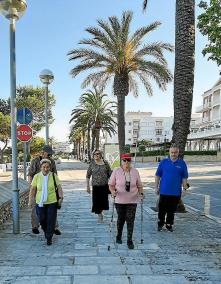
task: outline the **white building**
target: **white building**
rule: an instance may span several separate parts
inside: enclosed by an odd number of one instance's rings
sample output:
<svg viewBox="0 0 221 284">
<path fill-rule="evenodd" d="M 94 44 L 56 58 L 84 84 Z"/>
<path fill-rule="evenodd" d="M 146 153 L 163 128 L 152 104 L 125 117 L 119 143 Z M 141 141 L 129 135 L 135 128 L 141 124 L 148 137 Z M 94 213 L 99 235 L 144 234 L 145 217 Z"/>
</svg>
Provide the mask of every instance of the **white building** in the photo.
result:
<svg viewBox="0 0 221 284">
<path fill-rule="evenodd" d="M 71 151 L 71 144 L 68 142 L 57 142 L 53 145 L 53 149 L 55 152 L 56 153 L 62 152 L 63 153 L 70 153 Z"/>
<path fill-rule="evenodd" d="M 212 88 L 207 91 L 203 93 L 202 97 L 203 99 L 203 104 L 197 107 L 196 110 L 197 113 L 201 114 L 201 119 L 197 124 L 195 129 L 191 129 L 191 133 L 188 137 L 189 142 L 189 146 L 193 150 L 197 150 L 216 149 L 220 150 L 221 132 L 221 77 Z"/>
<path fill-rule="evenodd" d="M 143 112 L 137 111 L 139 112 L 127 112 L 125 115 L 125 144 L 133 145 L 138 140 L 146 140 L 150 141 L 154 143 L 161 143 L 166 141 L 170 141 L 172 138 L 172 131 L 173 117 L 153 117 L 151 112 Z M 107 135 L 105 143 L 118 143 L 118 138 L 117 134 L 111 138 Z"/>
</svg>

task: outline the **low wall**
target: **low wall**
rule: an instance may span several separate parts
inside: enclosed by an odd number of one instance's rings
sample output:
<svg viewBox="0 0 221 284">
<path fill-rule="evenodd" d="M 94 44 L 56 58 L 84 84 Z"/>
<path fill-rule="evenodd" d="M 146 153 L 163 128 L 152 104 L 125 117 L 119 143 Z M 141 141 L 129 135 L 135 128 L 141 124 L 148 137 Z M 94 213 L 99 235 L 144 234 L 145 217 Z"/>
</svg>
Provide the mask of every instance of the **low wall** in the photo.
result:
<svg viewBox="0 0 221 284">
<path fill-rule="evenodd" d="M 12 183 L 11 181 L 9 182 L 1 182 L 0 185 L 0 224 L 4 223 L 4 222 L 12 216 Z M 19 178 L 18 180 L 19 196 L 19 200 L 20 208 L 26 207 L 28 203 L 29 190 L 30 184 L 24 180 Z"/>
<path fill-rule="evenodd" d="M 221 161 L 221 152 L 218 152 L 217 155 L 188 155 L 184 156 L 184 160 L 187 162 L 206 162 L 217 161 Z M 148 156 L 146 157 L 136 157 L 136 162 L 157 162 L 159 157 L 161 161 L 166 156 Z"/>
</svg>

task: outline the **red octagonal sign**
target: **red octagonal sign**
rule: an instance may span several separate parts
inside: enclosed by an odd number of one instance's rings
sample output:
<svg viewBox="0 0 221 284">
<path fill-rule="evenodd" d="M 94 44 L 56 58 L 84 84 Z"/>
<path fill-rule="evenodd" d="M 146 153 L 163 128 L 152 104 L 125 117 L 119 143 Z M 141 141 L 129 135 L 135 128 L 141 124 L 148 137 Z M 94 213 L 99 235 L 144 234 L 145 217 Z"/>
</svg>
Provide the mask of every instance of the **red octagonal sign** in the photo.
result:
<svg viewBox="0 0 221 284">
<path fill-rule="evenodd" d="M 25 124 L 21 124 L 18 128 L 17 126 L 17 139 L 18 139 L 23 142 L 28 142 L 32 137 L 32 132 L 33 132 L 31 127 L 30 126 Z"/>
</svg>

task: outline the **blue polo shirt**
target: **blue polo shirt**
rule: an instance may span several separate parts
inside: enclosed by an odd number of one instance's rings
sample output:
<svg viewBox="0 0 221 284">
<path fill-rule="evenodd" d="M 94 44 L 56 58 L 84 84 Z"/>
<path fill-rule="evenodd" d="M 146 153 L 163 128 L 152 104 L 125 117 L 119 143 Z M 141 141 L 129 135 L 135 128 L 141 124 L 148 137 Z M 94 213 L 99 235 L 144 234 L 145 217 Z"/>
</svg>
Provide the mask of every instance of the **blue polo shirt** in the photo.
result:
<svg viewBox="0 0 221 284">
<path fill-rule="evenodd" d="M 174 163 L 170 158 L 166 158 L 161 161 L 156 172 L 156 176 L 160 177 L 160 187 L 159 185 L 160 194 L 164 195 L 168 195 L 179 196 L 181 195 L 182 188 L 181 190 L 182 180 L 184 178 L 188 178 L 188 173 L 186 163 L 181 159 L 177 159 Z"/>
</svg>

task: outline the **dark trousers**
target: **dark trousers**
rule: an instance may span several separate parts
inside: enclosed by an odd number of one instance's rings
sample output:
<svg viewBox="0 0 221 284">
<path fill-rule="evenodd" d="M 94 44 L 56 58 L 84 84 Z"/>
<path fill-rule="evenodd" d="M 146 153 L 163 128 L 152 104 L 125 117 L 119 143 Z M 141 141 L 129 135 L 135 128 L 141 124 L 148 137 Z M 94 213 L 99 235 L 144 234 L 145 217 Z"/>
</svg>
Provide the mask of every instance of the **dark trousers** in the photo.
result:
<svg viewBox="0 0 221 284">
<path fill-rule="evenodd" d="M 118 216 L 117 223 L 117 238 L 121 239 L 124 225 L 124 224 L 126 220 L 127 226 L 127 239 L 128 241 L 132 241 L 132 239 L 134 224 L 135 217 L 137 204 L 120 204 L 116 203 L 115 205 Z"/>
<path fill-rule="evenodd" d="M 173 225 L 174 221 L 174 215 L 176 211 L 178 204 L 180 200 L 180 196 L 162 195 L 160 195 L 159 202 L 159 206 L 158 217 L 159 221 L 157 225 L 162 226 L 166 223 L 167 224 Z M 166 221 L 165 223 L 165 219 L 166 217 Z"/>
<path fill-rule="evenodd" d="M 57 203 L 52 203 L 54 204 L 48 204 L 43 206 L 45 207 L 38 207 L 40 206 L 36 205 L 36 212 L 40 222 L 41 227 L 45 234 L 46 239 L 51 239 L 53 236 L 54 231 L 56 222 L 57 214 Z"/>
</svg>

